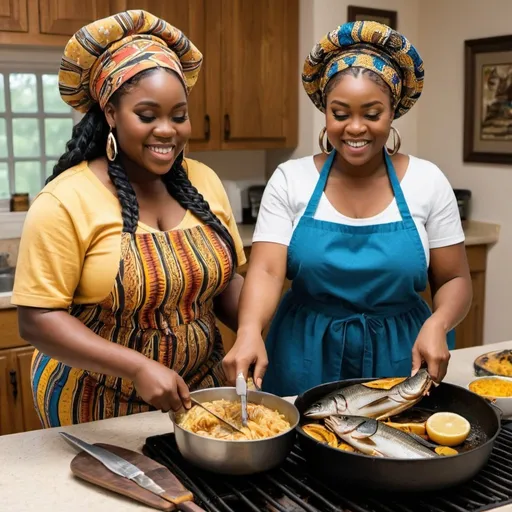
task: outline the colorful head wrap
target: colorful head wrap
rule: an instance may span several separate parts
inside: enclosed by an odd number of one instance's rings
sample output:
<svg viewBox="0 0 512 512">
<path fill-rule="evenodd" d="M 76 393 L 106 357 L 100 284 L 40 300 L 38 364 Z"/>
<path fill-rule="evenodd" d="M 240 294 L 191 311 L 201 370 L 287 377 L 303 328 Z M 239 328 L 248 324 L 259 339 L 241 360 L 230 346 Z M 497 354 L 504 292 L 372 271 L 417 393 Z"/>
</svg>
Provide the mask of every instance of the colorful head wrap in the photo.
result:
<svg viewBox="0 0 512 512">
<path fill-rule="evenodd" d="M 310 98 L 319 110 L 325 113 L 325 101 L 324 90 L 329 80 L 337 73 L 351 67 L 361 67 L 369 69 L 378 74 L 389 87 L 395 99 L 395 119 L 406 113 L 414 104 L 420 96 L 423 88 L 424 75 L 423 62 L 416 50 L 404 36 L 387 26 L 373 21 L 360 21 L 345 24 L 330 32 L 314 47 L 304 63 L 302 78 L 303 85 Z"/>
<path fill-rule="evenodd" d="M 170 69 L 178 74 L 188 94 L 197 80 L 203 58 L 201 53 L 182 32 L 163 20 L 143 10 L 130 10 L 94 22 L 80 29 L 69 41 L 66 45 L 59 72 L 59 88 L 62 99 L 72 107 L 81 112 L 86 112 L 97 102 L 103 109 L 114 92 L 118 90 L 127 80 L 144 70 L 159 67 Z"/>
</svg>

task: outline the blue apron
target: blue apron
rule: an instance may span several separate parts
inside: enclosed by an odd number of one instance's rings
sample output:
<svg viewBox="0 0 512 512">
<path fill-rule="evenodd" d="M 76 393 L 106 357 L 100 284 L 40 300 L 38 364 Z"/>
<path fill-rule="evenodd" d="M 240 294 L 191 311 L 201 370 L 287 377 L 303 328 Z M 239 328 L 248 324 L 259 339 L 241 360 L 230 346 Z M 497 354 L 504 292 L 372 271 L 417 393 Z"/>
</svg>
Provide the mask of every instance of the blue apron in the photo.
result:
<svg viewBox="0 0 512 512">
<path fill-rule="evenodd" d="M 423 323 L 431 314 L 430 308 L 418 292 L 425 290 L 427 283 L 427 262 L 421 240 L 407 204 L 391 160 L 384 151 L 388 175 L 401 217 L 400 221 L 374 225 L 354 226 L 314 219 L 335 155 L 334 150 L 324 164 L 316 186 L 305 211 L 294 232 L 288 249 L 287 278 L 293 281 L 291 288 L 284 296 L 274 317 L 266 340 L 269 364 L 263 383 L 263 390 L 282 396 L 296 395 L 322 383 L 351 378 L 409 376 L 412 368 L 412 348 Z M 454 348 L 454 330 L 447 337 L 449 349 Z"/>
</svg>

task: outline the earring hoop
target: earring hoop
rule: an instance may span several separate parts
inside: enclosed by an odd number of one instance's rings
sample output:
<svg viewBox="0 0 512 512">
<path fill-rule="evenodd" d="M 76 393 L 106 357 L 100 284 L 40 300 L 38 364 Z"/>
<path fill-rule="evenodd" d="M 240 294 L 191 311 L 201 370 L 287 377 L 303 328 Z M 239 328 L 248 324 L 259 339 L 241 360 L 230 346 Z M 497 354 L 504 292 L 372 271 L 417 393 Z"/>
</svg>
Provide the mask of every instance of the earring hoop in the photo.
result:
<svg viewBox="0 0 512 512">
<path fill-rule="evenodd" d="M 110 126 L 110 131 L 107 138 L 106 151 L 106 155 L 108 160 L 112 162 L 113 161 L 117 158 L 118 154 L 118 152 L 117 143 L 111 127 Z"/>
<path fill-rule="evenodd" d="M 399 150 L 401 146 L 401 137 L 399 131 L 393 126 L 391 126 L 391 130 L 389 130 L 393 132 L 393 149 L 390 151 L 385 145 L 385 149 L 389 156 L 394 156 Z"/>
<path fill-rule="evenodd" d="M 321 150 L 324 154 L 328 154 L 332 153 L 333 149 L 334 149 L 332 145 L 329 141 L 327 137 L 326 136 L 326 141 L 327 151 L 326 148 L 323 142 L 324 137 L 326 133 L 326 127 L 324 126 L 320 132 L 319 137 L 319 146 Z"/>
</svg>

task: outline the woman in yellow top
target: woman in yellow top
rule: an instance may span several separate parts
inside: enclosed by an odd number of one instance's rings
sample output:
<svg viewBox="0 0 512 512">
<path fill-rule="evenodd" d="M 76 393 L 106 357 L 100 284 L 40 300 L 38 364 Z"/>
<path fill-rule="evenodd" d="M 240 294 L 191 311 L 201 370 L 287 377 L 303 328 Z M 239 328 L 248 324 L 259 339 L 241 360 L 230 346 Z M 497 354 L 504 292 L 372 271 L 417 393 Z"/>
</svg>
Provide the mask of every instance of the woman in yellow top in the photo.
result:
<svg viewBox="0 0 512 512">
<path fill-rule="evenodd" d="M 72 137 L 47 184 L 31 206 L 24 225 L 12 302 L 18 307 L 21 336 L 36 347 L 32 368 L 32 386 L 36 408 L 45 427 L 68 425 L 156 409 L 166 410 L 190 406 L 188 390 L 224 384 L 222 340 L 215 324 L 215 314 L 235 329 L 239 295 L 244 280 L 234 272 L 237 264 L 244 264 L 243 248 L 224 189 L 213 171 L 196 161 L 183 158 L 183 151 L 192 131 L 187 112 L 187 97 L 197 78 L 203 56 L 180 30 L 143 10 L 129 11 L 95 22 L 79 30 L 67 44 L 59 72 L 60 93 L 64 101 L 86 115 L 73 130 Z"/>
</svg>

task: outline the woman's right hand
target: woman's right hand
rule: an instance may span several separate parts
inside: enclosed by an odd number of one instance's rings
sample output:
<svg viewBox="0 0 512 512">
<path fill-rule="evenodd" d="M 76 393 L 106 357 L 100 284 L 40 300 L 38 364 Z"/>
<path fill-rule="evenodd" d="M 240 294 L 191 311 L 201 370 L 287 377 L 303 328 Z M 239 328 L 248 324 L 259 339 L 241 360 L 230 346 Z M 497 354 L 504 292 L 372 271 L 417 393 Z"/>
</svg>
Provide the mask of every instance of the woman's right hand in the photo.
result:
<svg viewBox="0 0 512 512">
<path fill-rule="evenodd" d="M 170 410 L 177 411 L 183 407 L 188 410 L 191 407 L 190 396 L 188 387 L 182 378 L 174 371 L 155 361 L 147 358 L 138 368 L 135 373 L 133 380 L 136 389 L 141 398 L 146 402 L 156 408 L 166 413 Z"/>
<path fill-rule="evenodd" d="M 266 348 L 260 332 L 256 330 L 239 330 L 237 334 L 237 338 L 235 343 L 223 360 L 223 367 L 229 384 L 234 385 L 236 380 L 237 375 L 241 372 L 247 381 L 249 369 L 254 364 L 253 380 L 256 385 L 261 388 L 262 381 L 268 364 Z"/>
</svg>

